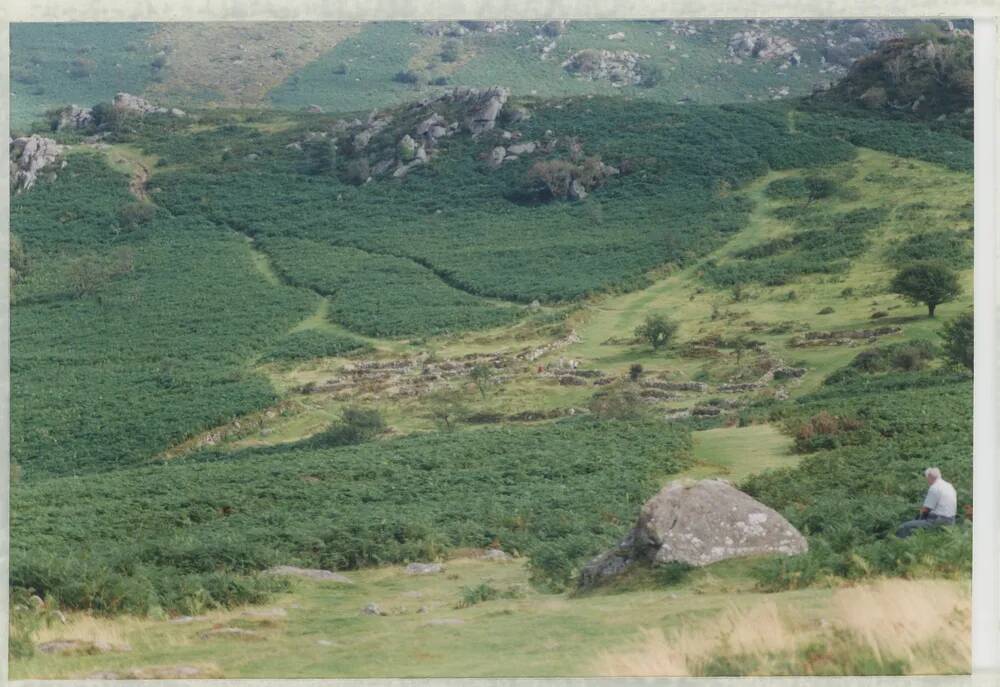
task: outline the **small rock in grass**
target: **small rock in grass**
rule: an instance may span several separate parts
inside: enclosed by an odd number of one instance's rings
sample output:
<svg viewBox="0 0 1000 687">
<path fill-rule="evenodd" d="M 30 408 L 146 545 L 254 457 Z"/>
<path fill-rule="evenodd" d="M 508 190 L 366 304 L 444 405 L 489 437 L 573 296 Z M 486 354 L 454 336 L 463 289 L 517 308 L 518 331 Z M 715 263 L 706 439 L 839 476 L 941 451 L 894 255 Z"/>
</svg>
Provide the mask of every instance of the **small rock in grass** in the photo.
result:
<svg viewBox="0 0 1000 687">
<path fill-rule="evenodd" d="M 405 571 L 407 575 L 420 575 L 440 573 L 444 571 L 444 567 L 438 563 L 418 563 L 414 562 L 406 566 Z"/>
<path fill-rule="evenodd" d="M 272 608 L 268 609 L 251 610 L 242 613 L 242 617 L 256 619 L 270 619 L 283 618 L 287 617 L 287 611 L 282 608 Z"/>
<path fill-rule="evenodd" d="M 488 549 L 483 553 L 482 558 L 486 560 L 499 561 L 508 561 L 512 560 L 512 556 L 509 554 L 499 549 Z"/>
<path fill-rule="evenodd" d="M 361 609 L 361 613 L 365 615 L 381 616 L 385 616 L 386 612 L 381 609 L 375 602 L 371 602 Z"/>
<path fill-rule="evenodd" d="M 199 639 L 208 639 L 220 637 L 230 637 L 248 639 L 263 639 L 263 636 L 257 631 L 234 627 L 220 627 L 211 629 L 198 635 Z"/>
<path fill-rule="evenodd" d="M 352 584 L 352 581 L 345 575 L 327 570 L 302 568 L 294 566 L 283 565 L 270 568 L 264 573 L 271 575 L 278 575 L 300 577 L 314 580 L 336 582 L 348 584 Z"/>
</svg>

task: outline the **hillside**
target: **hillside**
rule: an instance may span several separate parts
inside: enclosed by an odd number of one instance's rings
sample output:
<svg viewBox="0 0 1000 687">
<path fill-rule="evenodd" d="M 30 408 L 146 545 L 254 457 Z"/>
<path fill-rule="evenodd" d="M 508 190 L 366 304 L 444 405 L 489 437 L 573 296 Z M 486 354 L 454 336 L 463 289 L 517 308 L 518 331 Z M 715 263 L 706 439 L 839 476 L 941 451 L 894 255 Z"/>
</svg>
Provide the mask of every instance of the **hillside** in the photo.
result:
<svg viewBox="0 0 1000 687">
<path fill-rule="evenodd" d="M 12 25 L 12 126 L 18 131 L 36 121 L 47 109 L 71 102 L 86 106 L 120 90 L 169 101 L 181 107 L 216 106 L 261 106 L 295 110 L 312 106 L 342 112 L 390 106 L 458 85 L 507 84 L 516 95 L 608 95 L 627 91 L 633 97 L 665 102 L 716 103 L 769 100 L 808 95 L 815 87 L 837 81 L 857 58 L 868 53 L 883 40 L 926 32 L 928 24 L 914 21 L 735 21 L 691 22 L 666 20 L 643 22 L 444 22 L 440 23 L 370 22 L 103 24 Z M 969 28 L 969 22 L 952 22 L 953 26 Z"/>
<path fill-rule="evenodd" d="M 903 540 L 890 536 L 921 502 L 926 465 L 939 465 L 971 509 L 971 376 L 959 350 L 972 299 L 972 144 L 959 123 L 858 105 L 857 89 L 875 87 L 872 64 L 907 42 L 882 23 L 558 23 L 547 26 L 465 23 L 427 26 L 396 23 L 332 27 L 307 36 L 289 26 L 261 26 L 262 43 L 284 46 L 286 67 L 260 71 L 260 82 L 199 99 L 180 93 L 176 50 L 156 84 L 137 84 L 148 100 L 107 88 L 76 92 L 13 149 L 11 586 L 14 594 L 13 673 L 20 677 L 148 676 L 348 676 L 408 675 L 873 674 L 966 670 L 968 645 L 958 640 L 931 666 L 917 649 L 928 637 L 916 632 L 877 642 L 906 595 L 934 588 L 943 595 L 934 632 L 961 635 L 968 619 L 969 523 Z M 643 567 L 603 589 L 577 590 L 579 567 L 620 540 L 647 499 L 669 480 L 723 476 L 788 519 L 810 542 L 806 555 L 732 560 L 699 569 Z M 626 86 L 565 76 L 560 63 L 583 50 L 631 47 L 640 38 L 663 47 L 662 82 Z M 931 259 L 955 284 L 935 307 L 899 293 L 897 273 Z M 131 652 L 51 654 L 35 649 L 42 641 L 68 638 L 131 643 Z M 776 645 L 732 644 L 717 629 L 750 621 L 771 623 Z M 283 564 L 347 573 L 348 583 L 297 581 L 262 573 Z M 814 98 L 805 84 L 820 55 L 853 63 L 823 74 L 847 78 Z M 142 27 L 149 41 L 211 40 L 211 27 Z M 747 56 L 716 57 L 736 32 L 761 29 L 771 35 Z M 763 94 L 786 78 L 800 84 L 781 97 L 732 98 L 730 78 Z M 827 51 L 839 40 L 862 43 L 892 37 L 873 57 Z M 402 67 L 447 76 L 448 86 L 391 80 Z M 642 335 L 652 315 L 677 326 L 665 346 Z M 950 116 L 965 111 L 950 85 L 929 99 Z M 446 573 L 410 576 L 399 566 L 436 560 Z M 542 56 L 521 48 L 537 31 L 556 44 Z M 360 71 L 358 57 L 392 35 L 391 47 Z M 354 660 L 378 645 L 394 656 L 382 666 Z M 324 79 L 356 76 L 373 86 L 326 87 Z M 487 654 L 526 657 L 520 665 L 489 663 Z M 680 657 L 667 649 L 682 638 L 691 651 Z M 387 610 L 386 617 L 360 612 L 370 602 Z M 933 40 L 964 46 L 955 32 Z"/>
</svg>

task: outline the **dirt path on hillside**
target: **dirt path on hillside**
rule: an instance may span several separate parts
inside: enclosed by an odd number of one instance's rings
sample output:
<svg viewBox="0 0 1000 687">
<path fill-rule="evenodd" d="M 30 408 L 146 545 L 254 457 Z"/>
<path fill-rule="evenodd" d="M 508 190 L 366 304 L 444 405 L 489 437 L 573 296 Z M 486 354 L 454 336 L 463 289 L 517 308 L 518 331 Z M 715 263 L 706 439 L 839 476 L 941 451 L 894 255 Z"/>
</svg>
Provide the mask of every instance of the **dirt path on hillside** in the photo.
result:
<svg viewBox="0 0 1000 687">
<path fill-rule="evenodd" d="M 142 163 L 138 161 L 132 161 L 133 172 L 130 179 L 129 188 L 130 193 L 138 200 L 144 202 L 150 201 L 147 189 L 148 182 L 151 175 L 150 170 Z"/>
</svg>

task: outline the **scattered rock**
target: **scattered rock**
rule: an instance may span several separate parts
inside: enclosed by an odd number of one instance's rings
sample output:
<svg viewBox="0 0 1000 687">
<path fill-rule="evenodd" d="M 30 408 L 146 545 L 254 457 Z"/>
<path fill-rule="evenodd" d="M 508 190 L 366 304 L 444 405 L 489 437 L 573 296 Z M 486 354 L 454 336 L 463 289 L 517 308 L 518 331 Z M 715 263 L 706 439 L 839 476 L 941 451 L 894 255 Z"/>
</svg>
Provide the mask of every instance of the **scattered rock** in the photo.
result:
<svg viewBox="0 0 1000 687">
<path fill-rule="evenodd" d="M 805 375 L 807 368 L 803 368 L 783 367 L 773 371 L 773 379 L 777 380 L 793 378 L 799 378 Z"/>
<path fill-rule="evenodd" d="M 131 652 L 131 646 L 126 643 L 114 643 L 101 640 L 94 641 L 71 639 L 63 639 L 39 643 L 36 648 L 42 653 L 64 655 L 89 655 L 113 652 Z"/>
<path fill-rule="evenodd" d="M 691 381 L 687 382 L 676 382 L 649 380 L 643 380 L 639 384 L 644 387 L 660 389 L 666 391 L 690 391 L 704 393 L 708 391 L 708 383 Z"/>
<path fill-rule="evenodd" d="M 352 580 L 343 574 L 321 569 L 308 569 L 292 566 L 283 565 L 269 568 L 264 574 L 299 577 L 316 580 L 342 583 L 349 584 L 353 584 Z"/>
<path fill-rule="evenodd" d="M 507 152 L 512 155 L 523 155 L 535 152 L 537 145 L 535 142 L 526 142 L 522 143 L 514 144 L 508 147 Z"/>
<path fill-rule="evenodd" d="M 496 146 L 491 151 L 489 159 L 489 163 L 491 167 L 499 167 L 506 155 L 506 149 L 502 146 Z"/>
<path fill-rule="evenodd" d="M 562 67 L 568 72 L 582 78 L 593 80 L 606 80 L 617 86 L 634 85 L 642 82 L 641 61 L 648 56 L 625 50 L 619 51 L 585 49 L 575 53 L 562 63 Z"/>
<path fill-rule="evenodd" d="M 236 627 L 216 627 L 199 634 L 198 637 L 203 640 L 224 637 L 232 637 L 244 639 L 264 639 L 263 635 L 257 631 Z"/>
<path fill-rule="evenodd" d="M 404 572 L 409 575 L 418 575 L 435 574 L 444 572 L 444 566 L 438 563 L 421 563 L 415 562 L 407 565 Z"/>
<path fill-rule="evenodd" d="M 655 565 L 677 562 L 695 566 L 703 566 L 730 558 L 770 554 L 793 555 L 804 553 L 808 548 L 805 538 L 779 514 L 722 480 L 704 480 L 691 484 L 673 482 L 665 487 L 644 505 L 635 526 L 617 547 L 592 560 L 581 570 L 580 585 L 588 588 L 616 576 L 640 561 Z"/>
<path fill-rule="evenodd" d="M 509 561 L 513 559 L 511 555 L 499 549 L 490 548 L 485 550 L 481 557 L 486 560 L 499 561 Z"/>
<path fill-rule="evenodd" d="M 216 666 L 206 667 L 187 665 L 177 665 L 173 666 L 162 666 L 131 668 L 123 672 L 100 671 L 86 675 L 84 679 L 103 680 L 152 680 L 206 678 L 215 678 L 223 676 L 221 672 Z"/>
<path fill-rule="evenodd" d="M 257 619 L 266 620 L 286 618 L 288 614 L 284 608 L 271 608 L 269 609 L 259 609 L 246 611 L 241 614 L 241 617 L 253 619 Z"/>
</svg>

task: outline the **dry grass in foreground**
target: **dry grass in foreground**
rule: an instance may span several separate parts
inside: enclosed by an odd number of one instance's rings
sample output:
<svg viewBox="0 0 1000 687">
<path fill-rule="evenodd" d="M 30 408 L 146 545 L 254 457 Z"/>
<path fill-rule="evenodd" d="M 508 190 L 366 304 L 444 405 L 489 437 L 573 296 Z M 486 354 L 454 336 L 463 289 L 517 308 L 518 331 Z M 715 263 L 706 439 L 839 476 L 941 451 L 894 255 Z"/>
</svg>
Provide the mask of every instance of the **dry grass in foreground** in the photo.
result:
<svg viewBox="0 0 1000 687">
<path fill-rule="evenodd" d="M 659 628 L 643 629 L 641 637 L 631 649 L 600 654 L 595 663 L 594 674 L 608 676 L 933 674 L 964 673 L 970 671 L 971 639 L 971 595 L 967 585 L 935 580 L 884 580 L 870 584 L 836 589 L 821 609 L 808 611 L 779 605 L 770 599 L 745 609 L 734 608 L 704 624 L 666 634 Z"/>
</svg>

